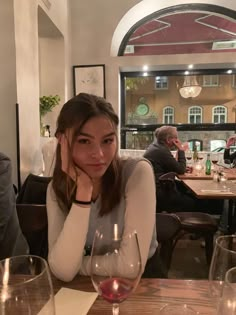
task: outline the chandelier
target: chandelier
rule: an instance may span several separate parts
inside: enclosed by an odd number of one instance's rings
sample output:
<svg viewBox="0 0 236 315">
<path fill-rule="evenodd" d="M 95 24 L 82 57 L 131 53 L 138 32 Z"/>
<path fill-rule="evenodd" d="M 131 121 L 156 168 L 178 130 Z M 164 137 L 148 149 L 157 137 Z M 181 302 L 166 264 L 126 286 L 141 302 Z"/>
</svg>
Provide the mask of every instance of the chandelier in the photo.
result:
<svg viewBox="0 0 236 315">
<path fill-rule="evenodd" d="M 202 89 L 202 88 L 198 83 L 196 77 L 197 76 L 185 76 L 184 82 L 182 87 L 179 90 L 180 95 L 184 98 L 192 98 L 197 97 L 200 93 Z"/>
</svg>

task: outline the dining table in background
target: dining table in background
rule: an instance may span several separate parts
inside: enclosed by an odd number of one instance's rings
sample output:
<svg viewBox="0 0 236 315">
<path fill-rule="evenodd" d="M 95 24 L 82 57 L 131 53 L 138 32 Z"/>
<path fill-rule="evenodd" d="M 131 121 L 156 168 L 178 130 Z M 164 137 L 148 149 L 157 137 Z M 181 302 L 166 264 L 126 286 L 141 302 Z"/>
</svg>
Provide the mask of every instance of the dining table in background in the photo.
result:
<svg viewBox="0 0 236 315">
<path fill-rule="evenodd" d="M 236 180 L 229 180 L 225 183 L 220 182 L 216 182 L 212 180 L 198 179 L 182 179 L 182 181 L 187 188 L 191 190 L 194 195 L 199 199 L 224 199 L 228 200 L 228 234 L 234 233 L 236 229 L 233 225 L 233 221 L 235 205 L 236 197 Z M 226 189 L 225 190 L 224 185 L 226 185 Z"/>
<path fill-rule="evenodd" d="M 203 169 L 199 172 L 197 172 L 193 167 L 193 169 L 192 173 L 185 173 L 181 175 L 177 175 L 178 178 L 182 180 L 183 179 L 193 179 L 200 180 L 198 179 L 205 180 L 213 180 L 213 172 L 212 170 L 211 175 L 207 175 L 205 174 L 205 170 Z M 223 171 L 226 175 L 228 180 L 236 180 L 236 168 L 222 168 L 222 173 Z"/>
<path fill-rule="evenodd" d="M 215 314 L 215 306 L 209 295 L 209 282 L 206 280 L 190 280 L 168 279 L 148 279 L 142 278 L 137 288 L 124 302 L 120 304 L 120 315 L 158 315 L 160 310 L 164 305 L 174 303 L 186 304 L 196 310 L 202 315 L 211 315 Z M 89 292 L 93 292 L 95 291 L 89 277 L 76 276 L 74 280 L 68 283 L 63 282 L 54 278 L 53 279 L 53 283 L 55 294 L 60 288 L 64 287 Z M 112 305 L 99 296 L 89 310 L 88 315 L 112 315 Z"/>
</svg>

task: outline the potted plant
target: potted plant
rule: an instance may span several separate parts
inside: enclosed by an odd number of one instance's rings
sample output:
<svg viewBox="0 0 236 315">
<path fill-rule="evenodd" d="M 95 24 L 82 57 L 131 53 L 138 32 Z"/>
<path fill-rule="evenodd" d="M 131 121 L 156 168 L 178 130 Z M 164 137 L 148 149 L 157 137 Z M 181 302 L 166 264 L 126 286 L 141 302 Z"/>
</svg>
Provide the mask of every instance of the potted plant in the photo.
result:
<svg viewBox="0 0 236 315">
<path fill-rule="evenodd" d="M 48 96 L 42 96 L 39 98 L 40 112 L 40 120 L 41 134 L 43 137 L 44 133 L 44 127 L 42 123 L 42 117 L 46 115 L 49 111 L 50 113 L 54 107 L 59 104 L 60 100 L 60 96 L 58 95 L 50 95 Z"/>
</svg>

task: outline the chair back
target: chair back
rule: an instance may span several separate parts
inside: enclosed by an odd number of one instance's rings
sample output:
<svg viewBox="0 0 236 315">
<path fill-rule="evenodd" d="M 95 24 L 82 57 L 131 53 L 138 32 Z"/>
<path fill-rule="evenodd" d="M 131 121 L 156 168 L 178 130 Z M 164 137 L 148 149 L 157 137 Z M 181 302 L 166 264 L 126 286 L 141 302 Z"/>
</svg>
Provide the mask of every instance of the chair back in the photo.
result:
<svg viewBox="0 0 236 315">
<path fill-rule="evenodd" d="M 40 256 L 46 259 L 48 250 L 47 239 L 47 216 L 46 205 L 32 204 L 16 204 L 17 213 L 21 229 L 29 245 L 30 250 L 30 254 Z"/>
<path fill-rule="evenodd" d="M 50 181 L 51 181 L 51 177 L 44 177 L 31 174 L 29 174 L 24 183 L 17 197 L 16 202 L 18 204 L 22 203 L 27 204 L 40 204 L 45 205 L 46 203 L 46 195 L 47 187 Z"/>
<path fill-rule="evenodd" d="M 160 188 L 163 192 L 167 193 L 172 191 L 176 191 L 176 186 L 175 181 L 176 173 L 174 172 L 169 172 L 160 176 L 158 180 L 159 180 Z"/>
</svg>

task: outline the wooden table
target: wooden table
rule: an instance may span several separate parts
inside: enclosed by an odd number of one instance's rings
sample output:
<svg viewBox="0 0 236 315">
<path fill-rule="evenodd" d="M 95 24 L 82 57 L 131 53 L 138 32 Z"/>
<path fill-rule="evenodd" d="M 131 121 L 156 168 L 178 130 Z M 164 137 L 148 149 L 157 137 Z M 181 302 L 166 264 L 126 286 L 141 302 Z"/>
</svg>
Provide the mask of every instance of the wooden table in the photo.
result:
<svg viewBox="0 0 236 315">
<path fill-rule="evenodd" d="M 223 189 L 223 183 L 214 182 L 213 180 L 197 179 L 182 179 L 182 181 L 186 187 L 188 187 L 198 199 L 235 199 L 236 197 L 236 183 L 229 180 L 226 182 L 227 188 L 231 189 L 230 190 L 229 192 L 224 192 Z M 213 191 L 219 191 L 219 193 L 215 192 Z"/>
<path fill-rule="evenodd" d="M 200 180 L 198 179 L 205 180 L 212 180 L 213 178 L 213 172 L 212 170 L 211 175 L 206 175 L 204 170 L 200 172 L 200 174 L 197 173 L 194 169 L 192 173 L 187 173 L 180 175 L 176 175 L 181 179 L 193 179 Z M 229 180 L 236 180 L 236 168 L 230 169 L 223 168 L 225 169 L 221 170 L 225 173 L 226 173 L 228 181 Z"/>
<path fill-rule="evenodd" d="M 211 181 L 198 179 L 199 180 L 193 179 L 182 179 L 182 181 L 186 187 L 190 189 L 197 198 L 202 199 L 225 199 L 229 200 L 228 205 L 228 234 L 231 234 L 235 232 L 235 227 L 233 227 L 233 221 L 234 211 L 236 196 L 236 182 L 229 179 L 226 183 L 228 189 L 229 187 L 230 191 L 228 192 L 224 192 L 223 189 L 223 184 L 222 183 L 214 182 L 212 179 Z M 214 191 L 219 191 L 220 192 L 216 192 Z"/>
<path fill-rule="evenodd" d="M 215 314 L 214 304 L 209 296 L 208 289 L 208 280 L 188 280 L 166 279 L 141 279 L 140 283 L 136 290 L 127 300 L 120 304 L 120 315 L 158 315 L 161 307 L 168 303 L 177 303 L 186 304 L 192 307 L 202 315 L 211 315 Z M 95 292 L 89 277 L 76 277 L 71 283 L 65 283 L 55 279 L 53 281 L 55 293 L 62 287 L 64 287 L 86 291 Z M 98 297 L 88 313 L 88 315 L 112 315 L 111 305 L 100 297 Z"/>
</svg>

